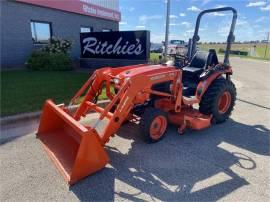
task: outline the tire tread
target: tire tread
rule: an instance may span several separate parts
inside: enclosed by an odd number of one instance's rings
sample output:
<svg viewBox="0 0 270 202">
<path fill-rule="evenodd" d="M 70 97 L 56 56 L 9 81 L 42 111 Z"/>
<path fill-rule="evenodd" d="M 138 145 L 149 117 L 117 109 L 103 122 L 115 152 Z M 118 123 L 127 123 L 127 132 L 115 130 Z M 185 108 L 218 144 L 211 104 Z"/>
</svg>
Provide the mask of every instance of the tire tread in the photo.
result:
<svg viewBox="0 0 270 202">
<path fill-rule="evenodd" d="M 212 114 L 213 115 L 212 119 L 212 123 L 221 123 L 227 120 L 231 114 L 233 110 L 235 105 L 236 95 L 236 89 L 232 81 L 226 79 L 222 77 L 216 79 L 209 87 L 206 92 L 203 96 L 201 101 L 199 105 L 199 111 L 204 114 L 208 115 Z M 230 92 L 232 97 L 231 104 L 231 105 L 227 112 L 221 115 L 218 112 L 217 100 L 222 92 L 226 90 Z"/>
<path fill-rule="evenodd" d="M 149 143 L 154 143 L 159 141 L 165 136 L 166 132 L 166 129 L 163 136 L 157 140 L 152 139 L 149 132 L 149 129 L 154 118 L 160 115 L 162 115 L 166 117 L 167 120 L 167 113 L 159 109 L 153 108 L 154 107 L 150 107 L 148 108 L 147 108 L 141 118 L 140 123 L 140 129 L 145 140 Z"/>
</svg>

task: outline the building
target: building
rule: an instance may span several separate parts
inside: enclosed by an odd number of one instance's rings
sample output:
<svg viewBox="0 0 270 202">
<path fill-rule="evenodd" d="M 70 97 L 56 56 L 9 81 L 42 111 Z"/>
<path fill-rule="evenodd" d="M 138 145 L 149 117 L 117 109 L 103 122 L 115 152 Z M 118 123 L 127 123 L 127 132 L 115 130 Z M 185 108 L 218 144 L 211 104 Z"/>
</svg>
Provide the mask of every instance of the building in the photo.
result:
<svg viewBox="0 0 270 202">
<path fill-rule="evenodd" d="M 48 42 L 51 37 L 54 36 L 72 40 L 73 44 L 71 55 L 74 60 L 79 59 L 80 55 L 80 32 L 101 31 L 119 31 L 119 22 L 121 19 L 121 14 L 119 11 L 119 0 L 12 0 L 0 0 L 1 14 L 1 67 L 6 68 L 19 66 L 23 65 L 33 50 L 41 47 Z"/>
</svg>

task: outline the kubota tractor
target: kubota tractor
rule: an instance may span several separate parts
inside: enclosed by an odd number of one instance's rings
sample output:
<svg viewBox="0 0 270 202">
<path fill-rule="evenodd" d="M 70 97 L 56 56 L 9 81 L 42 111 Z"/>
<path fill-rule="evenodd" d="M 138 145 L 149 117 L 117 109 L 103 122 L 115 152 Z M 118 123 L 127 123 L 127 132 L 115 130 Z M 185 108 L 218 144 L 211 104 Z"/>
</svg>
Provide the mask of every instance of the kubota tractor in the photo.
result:
<svg viewBox="0 0 270 202">
<path fill-rule="evenodd" d="M 74 184 L 79 180 L 103 168 L 108 162 L 109 158 L 103 147 L 126 120 L 140 119 L 141 133 L 148 142 L 157 142 L 163 138 L 170 123 L 179 126 L 179 133 L 183 133 L 186 128 L 200 130 L 208 127 L 212 124 L 224 122 L 230 115 L 234 107 L 236 96 L 236 89 L 230 78 L 232 74 L 232 68 L 229 63 L 229 53 L 234 36 L 233 34 L 237 16 L 236 10 L 230 7 L 226 7 L 202 11 L 198 16 L 195 31 L 190 48 L 190 62 L 185 66 L 180 68 L 173 65 L 150 65 L 146 64 L 114 68 L 109 67 L 96 70 L 88 80 L 71 100 L 71 104 L 75 103 L 77 99 L 83 97 L 83 100 L 75 112 L 71 112 L 63 105 L 56 105 L 49 99 L 45 103 L 37 134 L 45 149 L 50 157 L 69 184 Z M 227 41 L 227 47 L 223 63 L 219 63 L 215 50 L 207 52 L 197 51 L 196 43 L 199 39 L 198 33 L 201 17 L 205 14 L 220 11 L 233 11 L 233 17 L 231 26 Z M 103 88 L 107 89 L 106 94 L 111 101 L 104 109 L 95 104 Z M 99 114 L 98 120 L 93 124 L 83 124 L 80 120 L 88 114 L 94 111 Z M 98 132 L 97 127 L 106 119 L 104 130 Z M 200 105 L 198 109 L 194 108 L 196 104 Z"/>
</svg>

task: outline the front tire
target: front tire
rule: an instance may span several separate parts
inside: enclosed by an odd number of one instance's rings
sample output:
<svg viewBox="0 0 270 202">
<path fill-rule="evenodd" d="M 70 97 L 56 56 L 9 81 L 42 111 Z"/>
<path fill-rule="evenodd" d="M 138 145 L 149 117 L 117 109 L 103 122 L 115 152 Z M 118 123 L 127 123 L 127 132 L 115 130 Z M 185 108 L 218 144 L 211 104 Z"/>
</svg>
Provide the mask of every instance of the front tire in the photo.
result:
<svg viewBox="0 0 270 202">
<path fill-rule="evenodd" d="M 201 101 L 199 105 L 199 109 L 201 113 L 208 115 L 212 115 L 212 123 L 221 123 L 227 120 L 231 114 L 233 110 L 235 104 L 236 96 L 236 89 L 234 85 L 230 80 L 226 80 L 226 79 L 222 77 L 217 79 L 216 79 L 209 87 L 206 92 L 203 96 Z"/>
<path fill-rule="evenodd" d="M 167 117 L 167 113 L 155 108 L 147 108 L 141 118 L 140 122 L 140 126 L 141 132 L 143 135 L 146 141 L 150 143 L 154 143 L 160 141 L 164 136 L 165 135 L 168 124 Z"/>
</svg>

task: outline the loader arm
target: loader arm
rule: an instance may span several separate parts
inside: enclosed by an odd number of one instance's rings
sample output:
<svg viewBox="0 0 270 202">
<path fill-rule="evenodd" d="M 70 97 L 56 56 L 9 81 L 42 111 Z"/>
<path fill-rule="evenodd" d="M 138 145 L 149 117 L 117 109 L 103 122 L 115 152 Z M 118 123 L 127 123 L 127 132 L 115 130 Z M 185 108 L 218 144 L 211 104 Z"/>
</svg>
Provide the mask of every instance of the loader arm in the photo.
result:
<svg viewBox="0 0 270 202">
<path fill-rule="evenodd" d="M 91 126 L 94 130 L 98 125 L 105 117 L 109 119 L 109 121 L 105 128 L 104 132 L 101 134 L 99 136 L 103 145 L 109 141 L 110 136 L 116 133 L 116 132 L 124 121 L 125 121 L 136 103 L 137 105 L 139 99 L 139 104 L 142 104 L 148 100 L 151 94 L 156 94 L 160 96 L 176 98 L 178 107 L 175 108 L 180 108 L 181 93 L 180 88 L 179 82 L 177 83 L 180 79 L 180 70 L 170 70 L 165 73 L 155 74 L 154 75 L 150 74 L 149 75 L 141 74 L 128 78 L 106 108 L 105 109 L 99 108 L 96 104 L 91 102 L 94 96 L 97 91 L 102 85 L 102 83 L 106 82 L 106 94 L 111 94 L 107 91 L 110 91 L 110 87 L 108 87 L 109 82 L 118 72 L 114 72 L 114 69 L 107 69 L 102 71 L 98 71 L 94 74 L 96 75 L 91 87 L 90 87 L 85 96 L 83 101 L 75 113 L 74 119 L 79 120 L 83 116 L 84 116 L 91 111 L 95 111 L 100 113 L 99 117 L 95 124 Z M 156 91 L 151 90 L 151 87 L 157 83 L 165 82 L 163 81 L 171 81 L 174 85 L 173 94 L 168 94 Z M 109 111 L 115 106 L 117 106 L 113 114 Z M 177 95 L 179 98 L 177 99 Z"/>
<path fill-rule="evenodd" d="M 181 79 L 181 71 L 171 67 L 162 68 L 144 65 L 144 68 L 135 69 L 137 66 L 131 66 L 120 68 L 105 68 L 97 70 L 74 96 L 70 103 L 74 103 L 78 97 L 84 96 L 83 100 L 73 115 L 64 105 L 59 106 L 55 104 L 50 100 L 45 102 L 37 135 L 49 156 L 69 184 L 74 184 L 79 180 L 105 167 L 109 160 L 109 158 L 103 146 L 108 142 L 111 136 L 115 134 L 121 125 L 127 118 L 136 104 L 142 104 L 149 100 L 151 94 L 154 94 L 171 99 L 177 109 L 180 109 L 181 97 L 182 96 L 180 83 Z M 94 101 L 103 88 L 104 84 L 106 85 L 106 93 L 112 101 L 104 108 L 98 107 Z M 152 90 L 152 86 L 158 83 L 166 82 L 169 81 L 173 84 L 171 94 Z M 83 124 L 79 121 L 93 110 L 99 114 L 98 120 L 93 124 Z M 111 85 L 114 85 L 114 79 L 118 79 L 121 72 L 125 72 L 127 76 L 122 79 L 122 83 L 117 86 L 118 92 L 115 96 L 111 92 Z M 105 117 L 108 121 L 103 128 L 102 132 L 98 132 L 97 127 Z M 128 74 L 132 69 L 134 73 Z"/>
<path fill-rule="evenodd" d="M 149 98 L 151 93 L 156 93 L 150 90 L 154 84 L 166 81 L 174 81 L 179 77 L 179 73 L 179 70 L 170 71 L 165 74 L 159 74 L 161 75 L 165 75 L 165 77 L 151 81 L 152 75 L 141 75 L 131 78 L 126 82 L 117 95 L 105 109 L 104 112 L 100 115 L 99 120 L 103 119 L 110 110 L 113 105 L 118 101 L 120 101 L 117 107 L 103 133 L 101 137 L 103 145 L 104 144 L 109 141 L 110 136 L 116 133 L 119 128 L 122 124 L 127 118 L 136 103 L 138 96 L 142 97 L 140 98 L 141 105 Z M 176 98 L 172 95 L 164 95 L 164 97 L 171 97 L 174 99 Z M 182 93 L 177 93 L 177 96 L 181 96 Z"/>
</svg>

